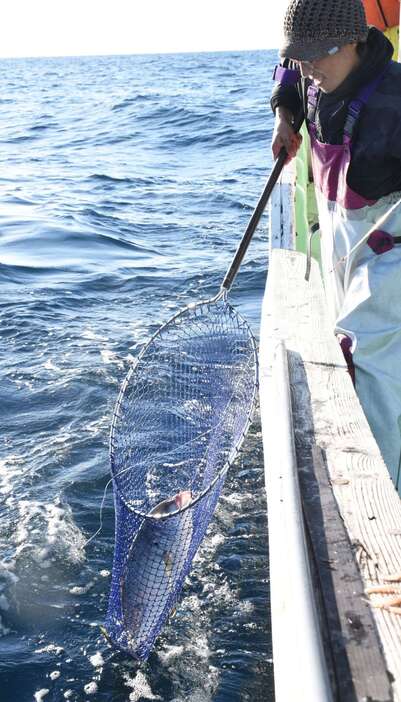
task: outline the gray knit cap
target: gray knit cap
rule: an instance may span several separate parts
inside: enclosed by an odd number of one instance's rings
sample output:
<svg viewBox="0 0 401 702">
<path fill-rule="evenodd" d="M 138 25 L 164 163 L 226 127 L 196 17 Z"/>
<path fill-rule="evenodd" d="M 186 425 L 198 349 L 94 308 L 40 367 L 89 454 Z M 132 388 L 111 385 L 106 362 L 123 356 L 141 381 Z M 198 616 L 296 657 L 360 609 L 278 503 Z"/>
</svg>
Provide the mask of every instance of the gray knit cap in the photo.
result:
<svg viewBox="0 0 401 702">
<path fill-rule="evenodd" d="M 284 20 L 284 40 L 279 52 L 280 56 L 298 60 L 311 61 L 322 57 L 349 43 L 366 42 L 368 35 L 368 27 L 364 7 L 361 0 L 291 0 L 286 12 Z"/>
</svg>

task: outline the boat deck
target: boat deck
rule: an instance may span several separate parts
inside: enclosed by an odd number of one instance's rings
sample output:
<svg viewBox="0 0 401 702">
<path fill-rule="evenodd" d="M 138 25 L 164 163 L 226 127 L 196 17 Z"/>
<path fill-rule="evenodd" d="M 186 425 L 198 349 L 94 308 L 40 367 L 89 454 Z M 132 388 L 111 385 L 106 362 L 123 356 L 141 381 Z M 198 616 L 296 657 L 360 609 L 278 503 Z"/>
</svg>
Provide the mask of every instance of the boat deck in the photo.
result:
<svg viewBox="0 0 401 702">
<path fill-rule="evenodd" d="M 271 254 L 268 281 L 262 316 L 260 387 L 270 534 L 273 638 L 277 702 L 292 699 L 315 701 L 302 694 L 303 684 L 311 672 L 302 669 L 302 656 L 298 656 L 300 664 L 291 659 L 291 675 L 285 646 L 302 646 L 304 624 L 299 619 L 299 609 L 288 585 L 292 582 L 295 553 L 284 519 L 287 496 L 284 481 L 293 479 L 302 507 L 300 528 L 304 530 L 308 556 L 308 565 L 320 626 L 320 644 L 324 654 L 330 691 L 315 702 L 331 700 L 401 701 L 401 609 L 381 609 L 399 591 L 401 599 L 401 503 L 359 403 L 342 355 L 327 318 L 325 298 L 318 264 L 313 260 L 309 282 L 305 281 L 306 258 L 302 253 L 276 248 Z M 285 345 L 290 397 L 289 403 L 294 437 L 295 475 L 285 477 L 285 463 L 289 459 L 280 438 L 283 421 L 278 408 L 284 380 L 278 378 L 283 341 Z M 369 588 L 381 586 L 392 592 L 368 595 Z M 291 682 L 294 678 L 294 697 L 290 697 Z"/>
</svg>

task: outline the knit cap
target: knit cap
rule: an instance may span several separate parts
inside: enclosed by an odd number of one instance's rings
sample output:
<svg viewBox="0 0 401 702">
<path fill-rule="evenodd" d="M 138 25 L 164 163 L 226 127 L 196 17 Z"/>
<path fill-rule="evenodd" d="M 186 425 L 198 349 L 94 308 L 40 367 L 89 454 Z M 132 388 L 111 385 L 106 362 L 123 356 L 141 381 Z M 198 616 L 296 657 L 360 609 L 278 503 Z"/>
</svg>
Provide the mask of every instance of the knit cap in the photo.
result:
<svg viewBox="0 0 401 702">
<path fill-rule="evenodd" d="M 369 30 L 362 0 L 291 0 L 286 12 L 284 20 L 284 37 L 279 56 L 298 60 L 311 61 L 332 53 L 346 44 L 362 42 L 367 40 Z"/>
</svg>

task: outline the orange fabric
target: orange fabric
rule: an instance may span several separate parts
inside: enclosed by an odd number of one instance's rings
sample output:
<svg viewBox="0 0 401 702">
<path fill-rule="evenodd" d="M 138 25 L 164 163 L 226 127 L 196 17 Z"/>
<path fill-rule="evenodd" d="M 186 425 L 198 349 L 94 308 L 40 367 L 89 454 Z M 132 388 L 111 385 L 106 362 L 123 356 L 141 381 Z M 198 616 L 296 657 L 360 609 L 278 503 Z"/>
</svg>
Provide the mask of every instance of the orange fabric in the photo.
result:
<svg viewBox="0 0 401 702">
<path fill-rule="evenodd" d="M 400 19 L 400 0 L 363 0 L 367 17 L 368 24 L 376 26 L 378 29 L 383 30 L 399 25 Z"/>
</svg>

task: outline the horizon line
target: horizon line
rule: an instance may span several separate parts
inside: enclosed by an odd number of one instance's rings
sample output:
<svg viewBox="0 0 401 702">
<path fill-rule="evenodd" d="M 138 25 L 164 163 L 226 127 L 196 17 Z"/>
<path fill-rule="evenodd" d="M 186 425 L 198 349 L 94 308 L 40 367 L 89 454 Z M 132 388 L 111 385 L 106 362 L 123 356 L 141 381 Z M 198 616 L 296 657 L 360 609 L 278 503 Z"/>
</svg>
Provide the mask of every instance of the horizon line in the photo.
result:
<svg viewBox="0 0 401 702">
<path fill-rule="evenodd" d="M 271 48 L 261 48 L 257 49 L 253 48 L 249 49 L 245 48 L 241 49 L 213 49 L 187 50 L 145 51 L 130 52 L 90 53 L 77 54 L 73 53 L 69 54 L 56 54 L 14 55 L 0 56 L 0 60 L 54 59 L 73 58 L 97 58 L 131 56 L 155 56 L 193 54 L 237 53 L 249 53 L 279 51 L 277 47 Z"/>
</svg>

